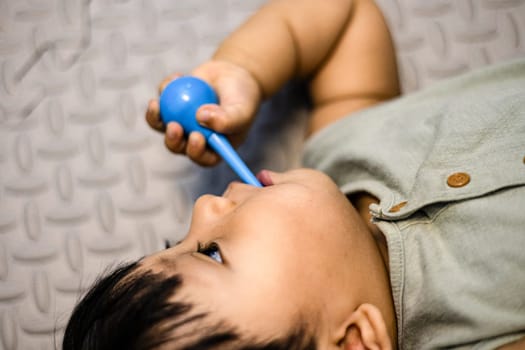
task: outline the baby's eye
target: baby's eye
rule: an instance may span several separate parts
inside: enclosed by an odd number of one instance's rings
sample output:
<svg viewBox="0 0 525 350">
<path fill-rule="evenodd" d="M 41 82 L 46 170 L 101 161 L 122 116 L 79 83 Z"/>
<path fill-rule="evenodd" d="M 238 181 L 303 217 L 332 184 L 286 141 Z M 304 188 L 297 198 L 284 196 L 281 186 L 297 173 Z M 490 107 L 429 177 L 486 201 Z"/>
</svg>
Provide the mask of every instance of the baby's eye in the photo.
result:
<svg viewBox="0 0 525 350">
<path fill-rule="evenodd" d="M 221 264 L 223 263 L 222 254 L 219 247 L 217 243 L 213 242 L 210 243 L 206 245 L 202 245 L 199 241 L 197 247 L 197 252 L 199 253 L 207 256 Z"/>
</svg>

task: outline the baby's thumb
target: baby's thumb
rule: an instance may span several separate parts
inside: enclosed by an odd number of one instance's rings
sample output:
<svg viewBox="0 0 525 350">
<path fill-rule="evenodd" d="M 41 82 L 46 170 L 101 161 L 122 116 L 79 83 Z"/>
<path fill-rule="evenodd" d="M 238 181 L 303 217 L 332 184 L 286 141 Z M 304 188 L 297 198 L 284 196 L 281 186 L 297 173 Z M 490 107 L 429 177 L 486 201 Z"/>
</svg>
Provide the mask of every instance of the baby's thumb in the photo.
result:
<svg viewBox="0 0 525 350">
<path fill-rule="evenodd" d="M 213 104 L 208 104 L 200 107 L 197 112 L 197 121 L 202 125 L 218 132 L 225 134 L 232 134 L 241 132 L 249 126 L 249 116 L 246 116 L 240 108 L 235 105 L 225 106 L 221 106 Z"/>
</svg>

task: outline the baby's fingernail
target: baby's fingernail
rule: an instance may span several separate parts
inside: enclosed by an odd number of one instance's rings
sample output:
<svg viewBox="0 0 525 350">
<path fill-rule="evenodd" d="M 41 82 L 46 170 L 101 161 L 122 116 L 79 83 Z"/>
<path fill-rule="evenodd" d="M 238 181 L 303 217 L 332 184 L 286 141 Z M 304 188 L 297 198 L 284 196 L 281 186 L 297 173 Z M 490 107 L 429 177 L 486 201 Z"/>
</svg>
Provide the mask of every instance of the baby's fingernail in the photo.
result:
<svg viewBox="0 0 525 350">
<path fill-rule="evenodd" d="M 150 116 L 153 110 L 152 103 L 152 101 L 150 101 L 147 106 L 146 111 L 146 115 L 149 116 Z"/>
<path fill-rule="evenodd" d="M 208 122 L 211 118 L 213 114 L 213 112 L 207 108 L 205 108 L 200 111 L 198 121 L 202 124 L 204 124 Z"/>
<path fill-rule="evenodd" d="M 170 139 L 175 139 L 176 135 L 175 131 L 171 128 L 168 127 L 166 130 L 166 137 Z"/>
<path fill-rule="evenodd" d="M 195 133 L 190 133 L 189 138 L 188 136 L 188 141 L 191 147 L 195 147 L 198 146 L 199 142 L 198 137 Z"/>
</svg>

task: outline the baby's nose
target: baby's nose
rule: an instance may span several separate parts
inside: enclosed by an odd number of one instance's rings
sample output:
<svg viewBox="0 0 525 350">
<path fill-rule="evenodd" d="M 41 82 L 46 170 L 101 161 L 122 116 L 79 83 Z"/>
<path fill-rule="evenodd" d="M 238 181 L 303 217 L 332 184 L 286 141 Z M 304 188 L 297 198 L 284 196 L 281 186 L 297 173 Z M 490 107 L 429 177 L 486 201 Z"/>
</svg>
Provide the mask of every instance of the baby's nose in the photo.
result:
<svg viewBox="0 0 525 350">
<path fill-rule="evenodd" d="M 205 218 L 210 218 L 223 215 L 231 211 L 235 206 L 235 202 L 230 199 L 225 197 L 217 196 L 207 194 L 198 198 L 194 206 L 194 212 L 199 214 L 199 216 L 204 215 Z"/>
</svg>

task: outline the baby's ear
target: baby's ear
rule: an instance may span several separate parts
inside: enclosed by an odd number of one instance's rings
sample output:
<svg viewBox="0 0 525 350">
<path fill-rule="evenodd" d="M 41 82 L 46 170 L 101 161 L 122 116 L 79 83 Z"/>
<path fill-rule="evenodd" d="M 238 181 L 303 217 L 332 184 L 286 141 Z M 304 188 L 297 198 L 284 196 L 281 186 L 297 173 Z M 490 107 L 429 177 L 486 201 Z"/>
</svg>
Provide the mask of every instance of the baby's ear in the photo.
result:
<svg viewBox="0 0 525 350">
<path fill-rule="evenodd" d="M 391 342 L 385 322 L 381 313 L 378 308 L 370 304 L 362 304 L 350 315 L 343 325 L 344 329 L 338 342 L 340 350 L 392 350 Z"/>
</svg>

